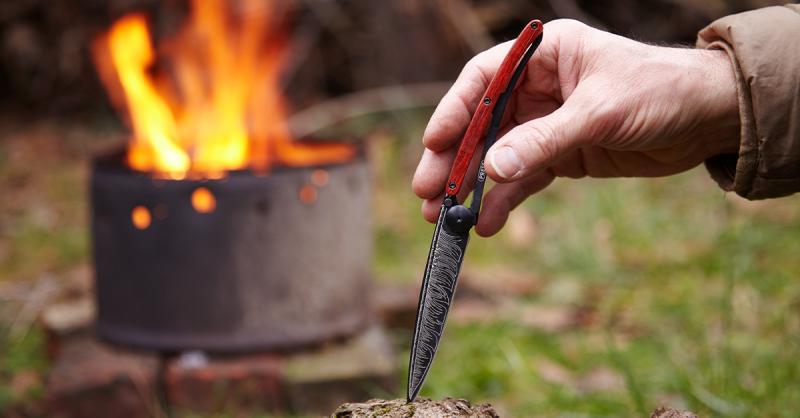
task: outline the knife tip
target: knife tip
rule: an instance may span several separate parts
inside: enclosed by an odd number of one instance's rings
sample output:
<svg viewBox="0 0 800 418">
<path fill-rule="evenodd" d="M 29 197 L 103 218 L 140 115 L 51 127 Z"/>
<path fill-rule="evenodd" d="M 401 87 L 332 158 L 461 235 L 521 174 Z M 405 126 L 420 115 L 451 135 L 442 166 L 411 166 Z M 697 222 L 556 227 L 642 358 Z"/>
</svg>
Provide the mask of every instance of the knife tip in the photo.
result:
<svg viewBox="0 0 800 418">
<path fill-rule="evenodd" d="M 407 403 L 411 403 L 414 401 L 418 394 L 421 388 L 420 386 L 414 387 L 410 386 L 408 387 L 407 394 Z"/>
</svg>

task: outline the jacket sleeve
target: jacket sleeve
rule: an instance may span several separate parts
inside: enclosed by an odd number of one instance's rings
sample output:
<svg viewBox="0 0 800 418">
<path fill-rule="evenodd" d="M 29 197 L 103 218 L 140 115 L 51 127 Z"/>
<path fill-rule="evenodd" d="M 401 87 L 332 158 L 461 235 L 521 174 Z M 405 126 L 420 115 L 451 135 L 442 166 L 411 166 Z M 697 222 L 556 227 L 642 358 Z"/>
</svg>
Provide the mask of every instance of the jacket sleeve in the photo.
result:
<svg viewBox="0 0 800 418">
<path fill-rule="evenodd" d="M 721 18 L 699 32 L 697 44 L 699 48 L 725 49 L 731 59 L 736 78 L 741 126 L 740 148 L 738 155 L 718 155 L 707 160 L 706 165 L 711 175 L 725 191 L 734 191 L 747 199 L 762 199 L 789 195 L 800 191 L 800 5 L 768 7 Z"/>
</svg>

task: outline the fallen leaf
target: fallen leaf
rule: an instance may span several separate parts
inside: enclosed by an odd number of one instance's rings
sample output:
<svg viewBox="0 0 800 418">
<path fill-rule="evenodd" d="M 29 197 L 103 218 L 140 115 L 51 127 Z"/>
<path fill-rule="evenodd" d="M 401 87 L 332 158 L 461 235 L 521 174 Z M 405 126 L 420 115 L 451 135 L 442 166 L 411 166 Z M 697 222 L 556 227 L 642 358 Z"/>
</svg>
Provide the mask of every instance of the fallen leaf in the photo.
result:
<svg viewBox="0 0 800 418">
<path fill-rule="evenodd" d="M 559 306 L 553 306 L 529 304 L 521 307 L 517 321 L 524 326 L 548 332 L 553 332 L 562 331 L 571 328 L 574 324 L 574 316 L 569 307 L 563 305 Z"/>
<path fill-rule="evenodd" d="M 588 373 L 582 376 L 577 380 L 576 385 L 579 390 L 583 392 L 593 392 L 606 391 L 610 392 L 623 391 L 625 388 L 625 379 L 619 372 L 607 367 L 599 367 L 589 371 Z"/>
<path fill-rule="evenodd" d="M 462 324 L 471 324 L 475 323 L 484 324 L 498 320 L 503 317 L 502 310 L 496 304 L 489 301 L 475 298 L 462 299 L 453 304 L 449 316 L 454 322 Z"/>
<path fill-rule="evenodd" d="M 572 372 L 561 365 L 548 359 L 540 359 L 535 362 L 534 368 L 541 379 L 548 383 L 567 386 L 574 386 L 574 378 Z"/>
</svg>

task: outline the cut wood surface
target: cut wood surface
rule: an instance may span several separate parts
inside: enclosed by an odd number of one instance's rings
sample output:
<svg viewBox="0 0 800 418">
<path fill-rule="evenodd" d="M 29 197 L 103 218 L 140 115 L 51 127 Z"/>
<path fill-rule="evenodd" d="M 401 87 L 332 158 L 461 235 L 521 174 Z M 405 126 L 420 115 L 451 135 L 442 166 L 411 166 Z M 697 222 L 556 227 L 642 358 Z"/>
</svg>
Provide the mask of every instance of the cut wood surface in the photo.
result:
<svg viewBox="0 0 800 418">
<path fill-rule="evenodd" d="M 374 399 L 363 403 L 350 403 L 342 405 L 332 414 L 330 418 L 364 418 L 371 417 L 394 418 L 406 418 L 410 417 L 421 418 L 453 418 L 457 417 L 486 418 L 495 418 L 499 416 L 490 404 L 473 405 L 467 400 L 448 397 L 438 401 L 434 401 L 426 398 L 419 398 L 411 403 L 407 403 L 405 399 L 387 400 Z"/>
<path fill-rule="evenodd" d="M 373 399 L 363 403 L 349 403 L 341 405 L 331 416 L 331 418 L 371 418 L 375 417 L 388 418 L 440 418 L 470 417 L 479 418 L 498 418 L 498 414 L 490 404 L 472 405 L 468 400 L 447 397 L 439 401 L 434 401 L 427 398 L 418 398 L 415 402 L 409 403 L 402 399 L 390 400 Z M 657 409 L 651 414 L 650 418 L 699 418 L 694 413 L 662 407 Z"/>
<path fill-rule="evenodd" d="M 651 418 L 699 418 L 694 413 L 686 411 L 675 410 L 668 408 L 662 407 L 657 409 L 651 414 Z"/>
</svg>

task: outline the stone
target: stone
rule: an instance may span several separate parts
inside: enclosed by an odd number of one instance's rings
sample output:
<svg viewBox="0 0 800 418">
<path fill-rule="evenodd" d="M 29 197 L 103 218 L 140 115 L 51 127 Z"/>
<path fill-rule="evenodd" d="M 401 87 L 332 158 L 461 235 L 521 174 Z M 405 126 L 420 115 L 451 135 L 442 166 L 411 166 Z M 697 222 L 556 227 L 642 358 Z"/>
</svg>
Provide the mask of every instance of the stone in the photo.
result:
<svg viewBox="0 0 800 418">
<path fill-rule="evenodd" d="M 395 363 L 389 339 L 381 327 L 372 327 L 357 336 L 298 353 L 211 355 L 197 351 L 184 353 L 167 360 L 163 379 L 166 400 L 174 413 L 228 414 L 233 413 L 251 416 L 266 412 L 290 412 L 300 414 L 326 414 L 342 402 L 367 399 L 393 390 L 396 382 Z"/>
<path fill-rule="evenodd" d="M 298 354 L 286 360 L 285 379 L 291 410 L 298 413 L 327 413 L 343 402 L 365 400 L 378 395 L 392 392 L 398 379 L 395 373 L 395 360 L 389 339 L 385 332 L 379 327 L 373 327 L 362 334 L 348 341 L 303 354 Z"/>
<path fill-rule="evenodd" d="M 95 305 L 92 299 L 88 297 L 54 303 L 47 306 L 41 313 L 39 317 L 39 321 L 45 331 L 46 339 L 46 349 L 50 359 L 55 359 L 58 355 L 61 343 L 69 339 L 68 337 L 83 334 L 89 334 L 96 312 Z"/>
<path fill-rule="evenodd" d="M 92 312 L 82 303 L 70 303 L 49 308 L 39 319 L 47 331 L 53 366 L 45 382 L 46 416 L 59 418 L 82 417 L 113 417 L 129 418 L 166 416 L 165 407 L 175 417 L 205 415 L 257 416 L 262 413 L 326 414 L 342 402 L 363 400 L 393 392 L 400 379 L 396 372 L 396 363 L 390 340 L 382 326 L 374 325 L 356 336 L 299 351 L 240 354 L 211 355 L 201 351 L 192 351 L 166 357 L 161 353 L 124 349 L 98 340 L 85 320 Z"/>
<path fill-rule="evenodd" d="M 73 417 L 88 418 L 98 417 L 133 418 L 148 418 L 162 414 L 156 393 L 160 361 L 157 354 L 118 348 L 101 342 L 90 336 L 80 335 L 63 339 L 57 358 L 47 378 L 45 388 L 46 416 L 56 418 L 69 418 Z"/>
</svg>

